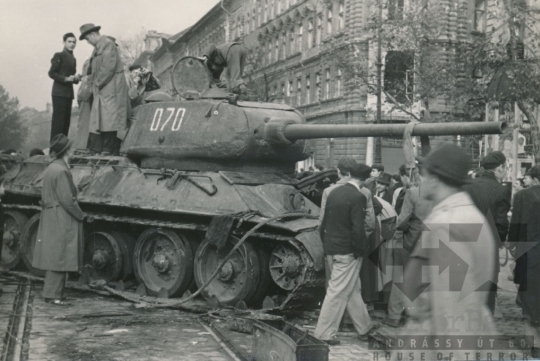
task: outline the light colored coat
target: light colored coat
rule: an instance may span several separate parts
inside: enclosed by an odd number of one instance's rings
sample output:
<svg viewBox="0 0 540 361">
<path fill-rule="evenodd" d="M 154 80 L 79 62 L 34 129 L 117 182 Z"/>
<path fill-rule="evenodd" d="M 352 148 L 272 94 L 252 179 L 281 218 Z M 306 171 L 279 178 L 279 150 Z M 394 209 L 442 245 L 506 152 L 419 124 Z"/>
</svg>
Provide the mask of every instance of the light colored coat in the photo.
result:
<svg viewBox="0 0 540 361">
<path fill-rule="evenodd" d="M 431 340 L 441 336 L 460 335 L 498 336 L 493 317 L 487 306 L 488 290 L 487 283 L 494 280 L 495 259 L 485 256 L 493 253 L 496 246 L 494 234 L 486 218 L 476 207 L 470 196 L 465 192 L 459 192 L 445 199 L 435 206 L 424 222 L 428 230 L 424 230 L 411 255 L 411 263 L 414 258 L 426 259 L 430 267 L 422 269 L 422 276 L 407 280 L 407 270 L 405 282 L 421 282 L 426 275 L 430 285 L 408 306 L 408 313 L 411 317 L 400 333 L 405 336 L 418 335 L 430 335 Z M 474 355 L 474 350 L 461 350 L 456 346 L 443 352 L 443 357 L 448 357 L 448 352 L 453 352 L 453 360 L 466 360 L 465 351 Z M 425 360 L 436 360 L 437 351 L 422 350 L 415 353 L 415 359 L 420 359 L 420 352 L 425 352 Z M 408 358 L 409 351 L 403 351 Z M 481 357 L 486 358 L 485 350 Z M 451 266 L 445 269 L 444 264 Z"/>
<path fill-rule="evenodd" d="M 71 174 L 67 165 L 63 159 L 54 159 L 46 170 L 43 178 L 42 197 L 43 202 L 37 238 L 33 256 L 32 266 L 39 269 L 62 272 L 74 272 L 79 271 L 82 265 L 83 241 L 83 223 L 84 215 L 77 202 L 77 191 Z"/>
<path fill-rule="evenodd" d="M 127 130 L 127 121 L 130 110 L 128 88 L 124 73 L 124 67 L 117 49 L 115 43 L 105 36 L 101 36 L 96 44 L 91 58 L 92 80 L 94 96 L 90 118 L 90 131 L 92 133 L 117 131 L 117 136 L 120 140 L 124 138 Z"/>
</svg>

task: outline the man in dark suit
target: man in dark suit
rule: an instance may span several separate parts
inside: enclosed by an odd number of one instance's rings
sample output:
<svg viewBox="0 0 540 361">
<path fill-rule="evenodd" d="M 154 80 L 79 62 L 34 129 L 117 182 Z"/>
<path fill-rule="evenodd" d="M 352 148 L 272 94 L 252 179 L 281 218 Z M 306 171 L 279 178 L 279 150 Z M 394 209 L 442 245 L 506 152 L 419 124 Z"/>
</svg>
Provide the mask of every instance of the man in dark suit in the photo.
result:
<svg viewBox="0 0 540 361">
<path fill-rule="evenodd" d="M 475 179 L 469 184 L 464 187 L 473 200 L 476 206 L 486 217 L 498 242 L 496 250 L 505 242 L 509 230 L 508 214 L 511 204 L 511 190 L 501 184 L 507 172 L 506 163 L 506 158 L 503 153 L 499 151 L 488 153 L 482 163 L 485 172 L 480 177 Z M 488 303 L 489 310 L 494 313 L 497 289 L 497 284 L 492 284 L 489 292 Z M 498 274 L 500 270 L 500 266 L 498 260 L 498 250 L 495 255 L 495 279 L 498 284 Z"/>
<path fill-rule="evenodd" d="M 55 53 L 51 61 L 51 67 L 48 73 L 49 77 L 54 80 L 52 91 L 52 99 L 53 109 L 50 140 L 52 140 L 56 135 L 61 133 L 67 136 L 69 131 L 71 114 L 72 102 L 74 98 L 73 84 L 77 84 L 80 80 L 80 76 L 76 75 L 76 60 L 73 55 L 73 51 L 76 45 L 76 36 L 72 33 L 68 33 L 63 36 L 64 48 L 62 52 Z"/>
<path fill-rule="evenodd" d="M 359 274 L 364 253 L 364 245 L 366 238 L 364 223 L 366 214 L 367 200 L 364 194 L 360 191 L 363 181 L 369 177 L 370 167 L 363 164 L 353 165 L 350 172 L 351 178 L 345 185 L 337 187 L 329 194 L 325 209 L 325 213 L 320 230 L 327 264 L 331 264 L 331 276 L 328 284 L 326 296 L 323 303 L 314 336 L 332 345 L 340 344 L 335 336 L 346 308 L 355 328 L 362 338 L 367 340 L 368 335 L 376 328 L 370 317 L 361 295 Z"/>
<path fill-rule="evenodd" d="M 540 295 L 540 183 L 540 164 L 530 169 L 528 174 L 531 178 L 531 186 L 516 193 L 514 197 L 512 213 L 508 237 L 508 241 L 516 245 L 516 252 L 518 256 L 514 273 L 514 282 L 519 285 L 518 293 L 521 303 L 522 313 L 526 321 L 526 334 L 534 336 L 531 354 L 532 358 L 540 358 L 540 309 L 539 305 Z"/>
</svg>

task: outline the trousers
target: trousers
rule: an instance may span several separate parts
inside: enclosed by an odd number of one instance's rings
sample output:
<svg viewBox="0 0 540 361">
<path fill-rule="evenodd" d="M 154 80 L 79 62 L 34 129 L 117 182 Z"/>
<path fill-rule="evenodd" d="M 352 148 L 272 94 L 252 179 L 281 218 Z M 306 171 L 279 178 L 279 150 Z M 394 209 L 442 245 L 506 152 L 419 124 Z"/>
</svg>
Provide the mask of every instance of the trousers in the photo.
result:
<svg viewBox="0 0 540 361">
<path fill-rule="evenodd" d="M 43 290 L 42 294 L 44 298 L 53 299 L 63 299 L 63 293 L 65 285 L 66 277 L 67 273 L 65 272 L 50 271 L 46 271 Z"/>
<path fill-rule="evenodd" d="M 227 54 L 227 77 L 228 91 L 231 92 L 244 83 L 242 77 L 244 69 L 246 56 L 247 56 L 247 51 L 245 47 L 238 44 L 236 44 L 231 46 Z"/>
<path fill-rule="evenodd" d="M 107 152 L 111 154 L 117 154 L 120 146 L 120 142 L 117 138 L 117 134 L 116 130 L 111 132 L 100 132 L 99 134 L 93 133 L 89 133 L 88 142 L 88 149 L 94 152 L 98 153 Z"/>
<path fill-rule="evenodd" d="M 62 133 L 67 137 L 69 132 L 71 116 L 71 112 L 73 99 L 57 96 L 52 96 L 53 113 L 52 116 L 50 141 L 58 134 Z"/>
<path fill-rule="evenodd" d="M 361 295 L 361 287 L 359 274 L 362 262 L 362 258 L 356 259 L 352 255 L 329 255 L 325 257 L 331 257 L 332 270 L 325 297 L 314 334 L 316 338 L 323 340 L 330 340 L 337 334 L 338 328 L 345 311 L 347 311 L 357 332 L 361 335 L 367 333 L 371 329 L 372 321 Z"/>
</svg>

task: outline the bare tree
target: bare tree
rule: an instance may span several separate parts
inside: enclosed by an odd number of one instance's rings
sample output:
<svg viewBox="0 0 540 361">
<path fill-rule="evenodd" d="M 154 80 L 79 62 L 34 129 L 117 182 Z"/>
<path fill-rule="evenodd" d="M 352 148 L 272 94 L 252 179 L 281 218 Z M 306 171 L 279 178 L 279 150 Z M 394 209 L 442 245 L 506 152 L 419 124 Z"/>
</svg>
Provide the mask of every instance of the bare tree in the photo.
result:
<svg viewBox="0 0 540 361">
<path fill-rule="evenodd" d="M 139 57 L 145 49 L 145 43 L 146 31 L 143 27 L 140 32 L 132 36 L 124 38 L 117 40 L 119 51 L 120 49 L 120 55 L 125 67 L 127 68 L 133 64 Z"/>
</svg>

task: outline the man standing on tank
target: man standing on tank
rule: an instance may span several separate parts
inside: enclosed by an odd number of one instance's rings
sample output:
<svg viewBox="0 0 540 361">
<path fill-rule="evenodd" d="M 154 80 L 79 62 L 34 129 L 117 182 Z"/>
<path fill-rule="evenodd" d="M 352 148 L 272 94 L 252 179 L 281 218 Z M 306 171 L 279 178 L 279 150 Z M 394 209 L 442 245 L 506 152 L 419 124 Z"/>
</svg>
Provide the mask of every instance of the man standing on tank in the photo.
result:
<svg viewBox="0 0 540 361">
<path fill-rule="evenodd" d="M 69 150 L 72 142 L 61 133 L 52 140 L 50 147 L 50 155 L 55 158 L 47 168 L 44 174 L 41 194 L 42 198 L 41 203 L 42 209 L 32 263 L 33 267 L 46 271 L 43 290 L 43 297 L 47 303 L 58 306 L 67 306 L 71 305 L 64 300 L 63 295 L 67 272 L 79 272 L 82 265 L 83 220 L 85 215 L 80 208 L 77 201 L 77 190 L 69 169 Z"/>
<path fill-rule="evenodd" d="M 76 36 L 72 33 L 68 33 L 63 36 L 64 48 L 62 52 L 55 53 L 51 61 L 51 66 L 48 74 L 54 81 L 52 89 L 52 101 L 53 109 L 50 139 L 51 141 L 56 135 L 61 133 L 67 136 L 69 131 L 71 115 L 72 104 L 74 96 L 73 84 L 77 84 L 80 80 L 80 76 L 76 75 L 76 60 L 73 54 L 73 51 L 76 45 Z"/>
<path fill-rule="evenodd" d="M 345 184 L 334 189 L 329 195 L 326 203 L 325 212 L 320 229 L 325 257 L 332 260 L 326 264 L 331 264 L 330 278 L 315 332 L 315 337 L 331 345 L 336 345 L 340 342 L 335 338 L 340 323 L 346 309 L 355 327 L 362 340 L 367 340 L 368 335 L 376 328 L 370 317 L 361 295 L 360 279 L 359 275 L 364 255 L 364 246 L 366 242 L 365 221 L 367 204 L 367 199 L 360 189 L 363 182 L 369 175 L 371 168 L 363 164 L 357 164 L 350 168 L 351 179 Z"/>
<path fill-rule="evenodd" d="M 91 57 L 90 71 L 93 90 L 93 101 L 90 115 L 89 136 L 89 147 L 91 151 L 105 155 L 113 155 L 118 153 L 117 145 L 119 144 L 117 138 L 121 140 L 125 137 L 130 106 L 127 85 L 124 73 L 124 67 L 114 41 L 98 32 L 102 28 L 93 24 L 86 24 L 80 27 L 81 35 L 80 40 L 86 39 L 95 48 Z"/>
<path fill-rule="evenodd" d="M 233 42 L 229 42 L 217 46 L 213 44 L 209 46 L 203 54 L 203 57 L 205 64 L 211 72 L 214 80 L 219 86 L 221 73 L 223 72 L 224 68 L 227 68 L 227 86 L 228 92 L 239 94 L 245 93 L 247 89 L 242 78 L 247 54 L 247 49 L 239 43 Z"/>
</svg>

